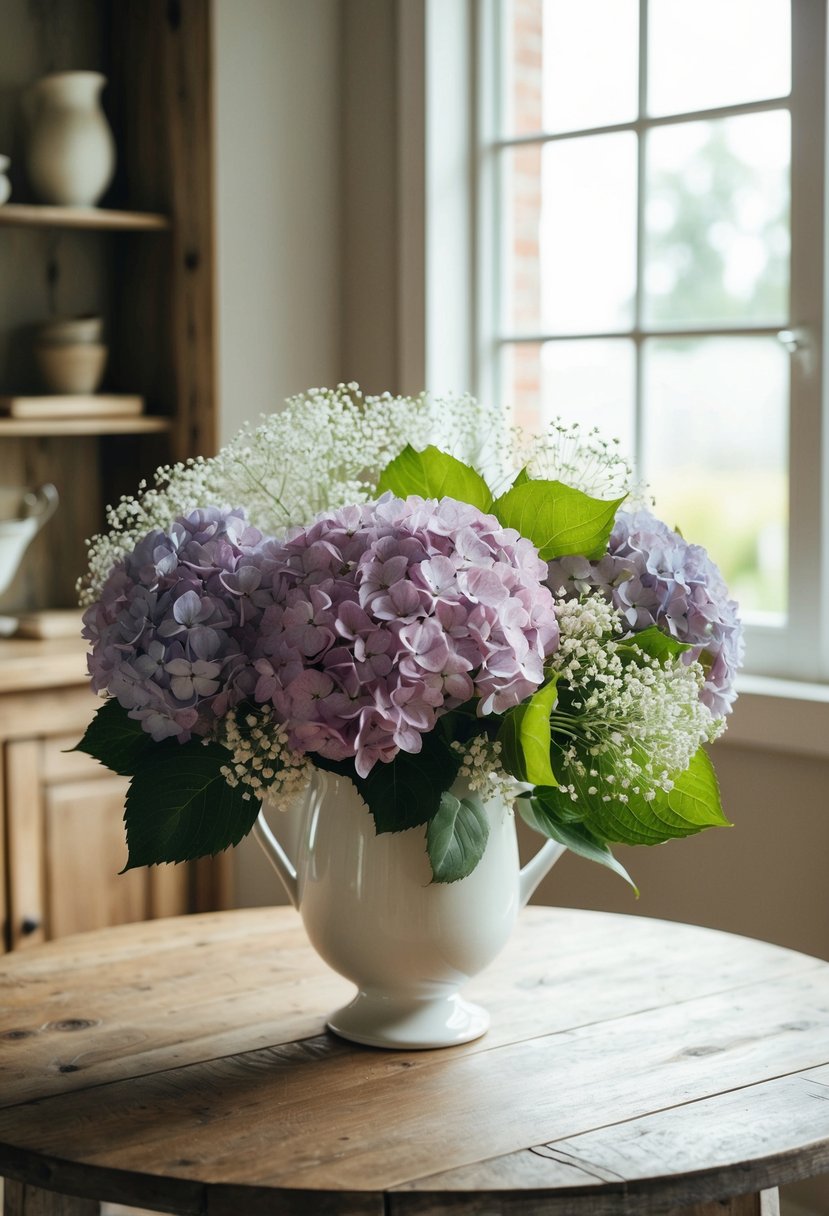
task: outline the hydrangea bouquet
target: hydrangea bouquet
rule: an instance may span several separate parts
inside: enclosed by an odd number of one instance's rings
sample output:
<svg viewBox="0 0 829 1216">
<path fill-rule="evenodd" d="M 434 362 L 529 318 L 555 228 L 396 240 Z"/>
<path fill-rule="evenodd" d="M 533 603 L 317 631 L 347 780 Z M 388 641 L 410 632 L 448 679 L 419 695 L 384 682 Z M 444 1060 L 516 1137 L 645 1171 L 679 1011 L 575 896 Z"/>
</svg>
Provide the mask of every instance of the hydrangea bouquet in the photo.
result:
<svg viewBox="0 0 829 1216">
<path fill-rule="evenodd" d="M 354 384 L 295 397 L 256 429 L 245 428 L 218 456 L 158 470 L 154 484 L 109 510 L 109 532 L 91 541 L 90 569 L 81 589 L 92 686 L 107 697 L 79 746 L 131 781 L 125 807 L 129 867 L 208 856 L 239 842 L 252 828 L 263 797 L 286 806 L 318 767 L 351 778 L 381 833 L 422 827 L 435 881 L 457 881 L 472 871 L 486 848 L 487 820 L 480 806 L 494 791 L 511 798 L 532 828 L 627 877 L 610 844 L 653 844 L 725 823 L 712 766 L 703 747 L 724 730 L 742 646 L 736 606 L 706 552 L 663 524 L 631 491 L 629 472 L 611 444 L 560 426 L 532 438 L 507 429 L 501 414 L 470 399 L 364 397 Z M 462 797 L 450 792 L 459 777 L 465 779 Z"/>
</svg>

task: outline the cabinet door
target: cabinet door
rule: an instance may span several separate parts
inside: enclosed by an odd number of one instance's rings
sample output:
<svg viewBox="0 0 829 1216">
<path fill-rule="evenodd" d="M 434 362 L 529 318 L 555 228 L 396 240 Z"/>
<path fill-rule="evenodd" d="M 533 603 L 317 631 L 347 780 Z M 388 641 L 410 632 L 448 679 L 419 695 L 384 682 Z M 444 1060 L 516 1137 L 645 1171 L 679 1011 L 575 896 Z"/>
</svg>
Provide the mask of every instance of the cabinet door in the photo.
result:
<svg viewBox="0 0 829 1216">
<path fill-rule="evenodd" d="M 128 780 L 115 776 L 85 754 L 72 751 L 79 734 L 9 741 L 5 747 L 5 781 L 8 848 L 10 947 L 20 948 L 67 934 L 153 917 L 183 914 L 193 908 L 190 868 L 183 866 L 161 866 L 121 873 L 127 858 L 123 816 Z"/>
<path fill-rule="evenodd" d="M 127 856 L 124 834 L 123 811 L 128 781 L 118 776 L 96 777 L 92 780 L 45 784 L 44 789 L 43 816 L 43 840 L 48 936 L 52 938 L 92 929 L 146 919 L 149 915 L 147 875 L 142 869 L 121 873 Z"/>
</svg>

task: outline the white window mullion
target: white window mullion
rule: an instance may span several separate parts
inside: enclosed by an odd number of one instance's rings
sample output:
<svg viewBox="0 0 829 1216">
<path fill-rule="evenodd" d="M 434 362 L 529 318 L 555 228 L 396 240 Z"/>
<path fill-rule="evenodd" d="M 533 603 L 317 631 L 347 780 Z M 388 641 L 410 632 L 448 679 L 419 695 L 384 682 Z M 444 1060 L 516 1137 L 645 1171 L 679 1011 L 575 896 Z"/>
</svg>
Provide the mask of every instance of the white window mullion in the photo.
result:
<svg viewBox="0 0 829 1216">
<path fill-rule="evenodd" d="M 826 267 L 825 231 L 826 55 L 827 26 L 825 5 L 808 0 L 793 0 L 793 37 L 791 249 L 791 329 L 802 332 L 800 348 L 791 357 L 790 488 L 790 644 L 799 677 L 829 678 L 829 612 L 829 574 L 826 550 L 829 520 L 822 484 L 828 468 L 825 393 L 821 351 L 825 334 L 824 288 Z M 774 674 L 785 675 L 788 664 L 777 663 Z"/>
<path fill-rule="evenodd" d="M 642 332 L 643 322 L 643 285 L 645 261 L 645 202 L 647 175 L 647 139 L 643 126 L 647 114 L 648 46 L 648 0 L 639 0 L 639 41 L 637 138 L 636 265 L 636 281 L 634 305 L 634 339 L 635 349 L 633 410 L 634 460 L 637 468 L 642 469 L 643 459 L 644 381 L 644 356 Z"/>
<path fill-rule="evenodd" d="M 475 222 L 477 255 L 475 259 L 474 342 L 476 368 L 473 383 L 473 391 L 481 400 L 496 401 L 501 399 L 501 348 L 498 338 L 502 321 L 499 302 L 502 297 L 501 283 L 504 260 L 503 187 L 503 155 L 498 148 L 503 91 L 501 76 L 501 57 L 495 49 L 503 45 L 504 14 L 499 0 L 481 0 L 475 5 L 476 89 L 476 169 Z"/>
</svg>

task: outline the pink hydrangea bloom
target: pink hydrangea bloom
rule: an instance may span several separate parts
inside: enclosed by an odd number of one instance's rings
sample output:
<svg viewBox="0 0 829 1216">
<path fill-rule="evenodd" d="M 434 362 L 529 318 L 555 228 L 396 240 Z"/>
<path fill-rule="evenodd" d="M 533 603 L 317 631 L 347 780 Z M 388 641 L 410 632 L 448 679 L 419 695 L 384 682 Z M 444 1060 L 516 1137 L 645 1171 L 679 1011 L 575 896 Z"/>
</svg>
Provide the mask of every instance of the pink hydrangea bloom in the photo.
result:
<svg viewBox="0 0 829 1216">
<path fill-rule="evenodd" d="M 258 676 L 254 699 L 273 704 L 288 729 L 291 746 L 338 761 L 353 756 L 357 773 L 365 778 L 377 762 L 390 762 L 400 750 L 415 754 L 441 714 L 475 698 L 479 716 L 503 712 L 532 694 L 544 679 L 544 659 L 558 647 L 558 631 L 553 598 L 544 583 L 548 571 L 531 542 L 471 505 L 451 500 L 398 499 L 387 493 L 377 502 L 326 513 L 308 528 L 292 530 L 284 543 L 268 542 L 261 549 L 262 586 L 271 589 L 274 602 L 263 611 L 255 666 Z"/>
</svg>

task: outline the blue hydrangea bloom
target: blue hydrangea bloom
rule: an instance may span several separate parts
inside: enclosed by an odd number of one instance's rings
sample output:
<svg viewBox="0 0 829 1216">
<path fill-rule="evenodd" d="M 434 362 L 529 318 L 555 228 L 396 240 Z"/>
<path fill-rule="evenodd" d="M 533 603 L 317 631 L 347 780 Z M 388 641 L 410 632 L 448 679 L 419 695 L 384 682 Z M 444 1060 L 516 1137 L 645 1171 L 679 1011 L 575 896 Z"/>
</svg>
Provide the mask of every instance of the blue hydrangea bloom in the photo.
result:
<svg viewBox="0 0 829 1216">
<path fill-rule="evenodd" d="M 684 654 L 687 663 L 699 658 L 707 676 L 700 696 L 715 718 L 728 713 L 736 697 L 735 678 L 743 657 L 744 644 L 737 603 L 730 598 L 720 571 L 702 546 L 691 544 L 646 509 L 618 512 L 606 555 L 594 563 L 582 557 L 562 558 L 549 563 L 548 584 L 554 593 L 571 597 L 599 590 L 621 614 L 632 635 L 654 625 L 672 637 L 692 647 Z"/>
</svg>

